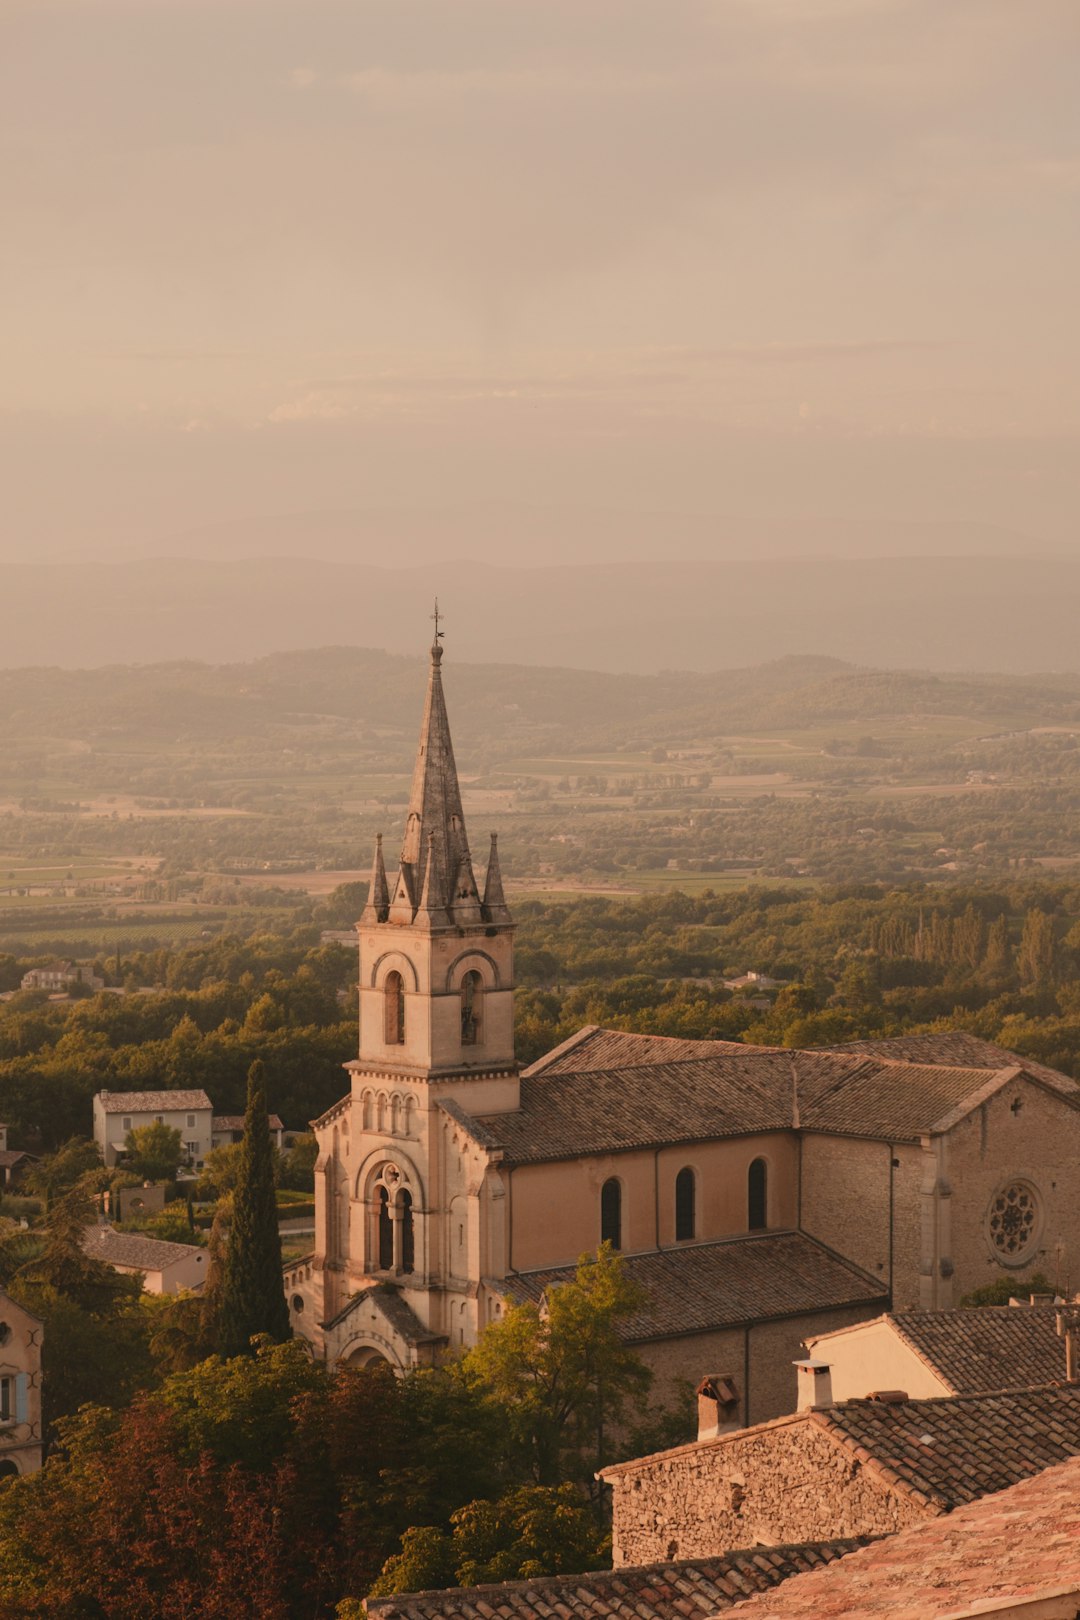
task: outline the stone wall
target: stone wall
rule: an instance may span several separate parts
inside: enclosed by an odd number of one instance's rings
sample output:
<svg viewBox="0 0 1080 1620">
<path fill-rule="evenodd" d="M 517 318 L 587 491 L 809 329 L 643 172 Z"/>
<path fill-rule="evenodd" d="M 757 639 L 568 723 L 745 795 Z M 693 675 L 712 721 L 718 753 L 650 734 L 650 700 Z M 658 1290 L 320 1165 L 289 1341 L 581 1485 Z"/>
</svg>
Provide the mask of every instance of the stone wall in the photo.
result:
<svg viewBox="0 0 1080 1620">
<path fill-rule="evenodd" d="M 669 1560 L 718 1556 L 731 1549 L 831 1539 L 846 1536 L 890 1534 L 921 1521 L 931 1511 L 889 1485 L 872 1463 L 862 1464 L 850 1449 L 834 1441 L 812 1414 L 800 1414 L 766 1426 L 649 1457 L 613 1473 L 613 1560 L 616 1567 Z"/>
<path fill-rule="evenodd" d="M 944 1163 L 950 1208 L 949 1259 L 952 1266 L 953 1304 L 972 1289 L 1004 1276 L 1023 1278 L 1041 1269 L 1054 1285 L 1075 1290 L 1080 1283 L 1080 1112 L 1039 1085 L 1019 1078 L 1002 1089 L 948 1132 Z M 991 1243 L 986 1223 L 993 1196 L 1014 1179 L 1028 1183 L 1037 1194 L 1039 1217 L 1035 1240 L 1009 1265 Z"/>
</svg>

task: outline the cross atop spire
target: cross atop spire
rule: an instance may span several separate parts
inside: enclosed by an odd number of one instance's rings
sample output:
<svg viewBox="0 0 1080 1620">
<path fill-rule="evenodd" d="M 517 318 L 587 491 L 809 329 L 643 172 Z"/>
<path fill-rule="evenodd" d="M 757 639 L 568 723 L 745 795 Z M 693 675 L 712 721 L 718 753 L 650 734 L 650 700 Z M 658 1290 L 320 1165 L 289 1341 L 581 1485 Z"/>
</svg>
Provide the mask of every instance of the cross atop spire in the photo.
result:
<svg viewBox="0 0 1080 1620">
<path fill-rule="evenodd" d="M 441 642 L 445 632 L 439 628 L 441 617 L 437 595 L 434 599 L 434 610 L 431 616 L 435 626 L 432 654 L 436 661 L 440 661 L 442 654 Z"/>
</svg>

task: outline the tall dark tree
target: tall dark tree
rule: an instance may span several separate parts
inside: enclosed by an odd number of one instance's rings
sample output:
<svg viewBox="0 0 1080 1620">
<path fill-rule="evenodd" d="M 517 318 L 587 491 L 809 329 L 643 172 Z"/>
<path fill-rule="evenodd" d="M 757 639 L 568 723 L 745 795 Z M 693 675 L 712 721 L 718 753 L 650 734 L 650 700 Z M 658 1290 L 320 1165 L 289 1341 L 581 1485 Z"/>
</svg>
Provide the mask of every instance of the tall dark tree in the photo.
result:
<svg viewBox="0 0 1080 1620">
<path fill-rule="evenodd" d="M 256 1060 L 249 1069 L 245 1123 L 229 1236 L 222 1269 L 220 1296 L 217 1305 L 217 1350 L 227 1357 L 251 1351 L 252 1336 L 264 1334 L 281 1343 L 291 1336 L 284 1292 L 281 1249 L 275 1193 L 273 1153 L 267 1113 L 263 1064 Z"/>
</svg>

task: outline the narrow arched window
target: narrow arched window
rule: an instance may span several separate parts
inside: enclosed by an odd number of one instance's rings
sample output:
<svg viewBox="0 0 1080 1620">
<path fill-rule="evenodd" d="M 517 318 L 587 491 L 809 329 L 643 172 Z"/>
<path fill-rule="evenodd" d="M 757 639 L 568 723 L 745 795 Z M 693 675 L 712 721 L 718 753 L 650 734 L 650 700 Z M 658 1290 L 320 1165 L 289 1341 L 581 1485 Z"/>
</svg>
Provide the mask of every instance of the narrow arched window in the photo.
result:
<svg viewBox="0 0 1080 1620">
<path fill-rule="evenodd" d="M 387 975 L 384 988 L 385 1008 L 385 1044 L 396 1045 L 405 1043 L 405 1018 L 404 983 L 400 973 L 393 971 Z"/>
<path fill-rule="evenodd" d="M 402 1240 L 401 1255 L 401 1272 L 412 1273 L 414 1269 L 415 1246 L 412 1201 L 411 1194 L 406 1190 L 402 1190 L 399 1201 L 401 1209 Z"/>
<path fill-rule="evenodd" d="M 601 1192 L 601 1242 L 610 1242 L 614 1249 L 621 1249 L 622 1203 L 622 1191 L 621 1184 L 615 1177 L 604 1182 Z"/>
<path fill-rule="evenodd" d="M 482 977 L 478 971 L 473 970 L 466 973 L 462 981 L 461 996 L 461 1041 L 463 1045 L 471 1045 L 480 1043 L 481 1030 Z"/>
<path fill-rule="evenodd" d="M 767 1175 L 767 1165 L 765 1159 L 757 1158 L 751 1163 L 748 1173 L 748 1226 L 751 1231 L 766 1229 L 768 1224 Z"/>
<path fill-rule="evenodd" d="M 693 1239 L 696 1235 L 696 1180 L 694 1170 L 685 1166 L 677 1175 L 675 1183 L 675 1233 L 676 1241 L 685 1241 Z"/>
<path fill-rule="evenodd" d="M 381 1184 L 378 1188 L 378 1265 L 380 1270 L 391 1270 L 393 1266 L 393 1224 L 390 1212 L 388 1190 Z"/>
</svg>

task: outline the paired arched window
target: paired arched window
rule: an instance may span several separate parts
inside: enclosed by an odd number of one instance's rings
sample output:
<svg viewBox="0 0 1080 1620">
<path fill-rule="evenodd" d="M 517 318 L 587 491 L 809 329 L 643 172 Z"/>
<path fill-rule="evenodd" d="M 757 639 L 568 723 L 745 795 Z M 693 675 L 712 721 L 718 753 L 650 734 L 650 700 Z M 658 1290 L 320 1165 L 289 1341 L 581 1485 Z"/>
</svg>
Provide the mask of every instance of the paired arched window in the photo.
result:
<svg viewBox="0 0 1080 1620">
<path fill-rule="evenodd" d="M 413 1199 L 411 1192 L 401 1184 L 402 1174 L 395 1165 L 386 1165 L 379 1173 L 372 1189 L 371 1214 L 373 1225 L 369 1242 L 370 1263 L 379 1271 L 411 1273 L 415 1266 L 415 1241 Z"/>
<path fill-rule="evenodd" d="M 601 1243 L 609 1242 L 617 1250 L 622 1248 L 622 1187 L 618 1179 L 610 1178 L 602 1185 L 600 1202 L 601 1226 Z"/>
<path fill-rule="evenodd" d="M 469 970 L 463 977 L 461 991 L 461 1045 L 472 1045 L 479 1044 L 481 1040 L 483 983 L 481 975 L 477 970 Z"/>
<path fill-rule="evenodd" d="M 689 1167 L 684 1167 L 677 1175 L 675 1183 L 675 1241 L 686 1241 L 694 1239 L 696 1235 L 696 1179 L 694 1171 Z"/>
<path fill-rule="evenodd" d="M 768 1191 L 767 1187 L 768 1175 L 767 1162 L 762 1158 L 757 1158 L 751 1163 L 748 1173 L 748 1229 L 753 1231 L 766 1229 L 768 1224 Z"/>
<path fill-rule="evenodd" d="M 401 973 L 392 970 L 386 977 L 384 988 L 385 1020 L 385 1042 L 389 1045 L 403 1045 L 405 1041 L 405 1007 L 404 982 Z"/>
</svg>

